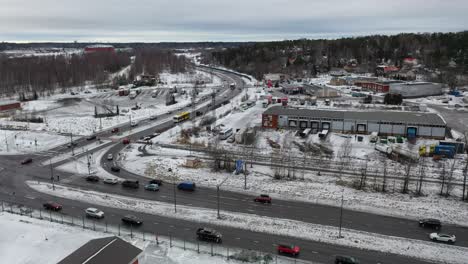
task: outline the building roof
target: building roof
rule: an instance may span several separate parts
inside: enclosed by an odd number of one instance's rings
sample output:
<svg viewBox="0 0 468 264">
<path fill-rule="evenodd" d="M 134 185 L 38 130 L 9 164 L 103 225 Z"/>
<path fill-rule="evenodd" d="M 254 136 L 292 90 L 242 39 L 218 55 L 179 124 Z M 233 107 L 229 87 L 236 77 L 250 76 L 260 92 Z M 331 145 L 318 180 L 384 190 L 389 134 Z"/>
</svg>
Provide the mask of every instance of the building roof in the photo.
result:
<svg viewBox="0 0 468 264">
<path fill-rule="evenodd" d="M 294 108 L 279 106 L 273 106 L 266 110 L 263 114 L 275 115 L 298 116 L 321 119 L 326 118 L 335 119 L 354 120 L 383 122 L 406 123 L 430 125 L 446 126 L 446 123 L 442 117 L 437 114 L 433 113 L 408 112 L 398 111 L 344 111 L 324 110 L 306 109 Z"/>
<path fill-rule="evenodd" d="M 115 237 L 108 237 L 91 240 L 59 262 L 58 264 L 100 264 L 104 263 L 121 264 L 128 264 L 135 260 L 142 251 L 142 250 L 119 238 L 114 236 Z"/>
</svg>

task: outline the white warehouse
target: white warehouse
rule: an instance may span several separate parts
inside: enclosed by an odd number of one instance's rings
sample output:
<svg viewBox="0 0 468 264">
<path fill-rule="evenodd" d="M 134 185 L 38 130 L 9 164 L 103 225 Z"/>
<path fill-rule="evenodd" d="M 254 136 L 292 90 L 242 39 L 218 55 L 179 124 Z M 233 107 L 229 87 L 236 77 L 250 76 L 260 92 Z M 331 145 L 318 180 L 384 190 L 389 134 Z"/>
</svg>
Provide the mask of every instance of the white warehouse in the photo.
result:
<svg viewBox="0 0 468 264">
<path fill-rule="evenodd" d="M 290 108 L 281 106 L 275 106 L 266 110 L 262 116 L 262 126 L 265 128 L 280 128 L 301 129 L 310 128 L 315 133 L 321 130 L 328 130 L 345 133 L 360 133 L 364 134 L 377 132 L 381 135 L 394 135 L 432 138 L 439 139 L 444 139 L 446 132 L 446 123 L 440 115 L 433 113 L 407 112 L 397 111 L 346 111 L 318 110 L 294 108 Z"/>
<path fill-rule="evenodd" d="M 389 93 L 397 94 L 401 94 L 405 98 L 413 98 L 431 96 L 439 95 L 443 94 L 442 88 L 442 84 L 437 83 L 423 82 L 407 82 L 401 83 L 391 85 L 389 89 Z"/>
</svg>

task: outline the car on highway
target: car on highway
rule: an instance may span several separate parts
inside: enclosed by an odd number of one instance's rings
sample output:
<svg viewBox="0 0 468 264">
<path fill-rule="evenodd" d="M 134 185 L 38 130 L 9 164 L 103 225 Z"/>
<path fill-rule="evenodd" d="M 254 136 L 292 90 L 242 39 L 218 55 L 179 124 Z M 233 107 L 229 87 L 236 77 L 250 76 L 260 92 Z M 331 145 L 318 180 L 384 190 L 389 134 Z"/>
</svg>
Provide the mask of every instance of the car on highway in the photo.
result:
<svg viewBox="0 0 468 264">
<path fill-rule="evenodd" d="M 55 202 L 49 201 L 43 204 L 44 209 L 54 211 L 58 211 L 62 210 L 62 205 L 59 204 Z"/>
<path fill-rule="evenodd" d="M 135 127 L 138 126 L 138 121 L 131 121 L 131 127 Z"/>
<path fill-rule="evenodd" d="M 153 179 L 149 181 L 149 184 L 158 184 L 156 185 L 161 186 L 163 184 L 162 180 L 158 179 Z"/>
<path fill-rule="evenodd" d="M 253 199 L 255 200 L 253 201 L 263 203 L 267 203 L 271 204 L 272 200 L 272 198 L 268 195 L 265 194 L 261 194 Z"/>
<path fill-rule="evenodd" d="M 68 143 L 67 147 L 70 148 L 77 146 L 77 143 L 75 142 L 70 142 L 72 143 Z"/>
<path fill-rule="evenodd" d="M 187 181 L 186 182 L 182 182 L 177 185 L 177 187 L 179 190 L 190 191 L 194 191 L 196 186 L 195 183 Z"/>
<path fill-rule="evenodd" d="M 419 226 L 422 227 L 432 228 L 437 230 L 441 228 L 441 224 L 440 220 L 436 219 L 428 218 L 427 219 L 423 219 L 419 220 Z"/>
<path fill-rule="evenodd" d="M 95 135 L 91 135 L 87 137 L 86 140 L 93 140 L 97 138 L 97 136 Z"/>
<path fill-rule="evenodd" d="M 87 208 L 85 211 L 86 216 L 88 217 L 100 219 L 104 218 L 104 212 L 98 209 L 94 208 Z"/>
<path fill-rule="evenodd" d="M 122 144 L 126 145 L 129 144 L 130 144 L 130 139 L 129 138 L 125 138 L 122 140 Z"/>
<path fill-rule="evenodd" d="M 144 189 L 150 191 L 159 191 L 159 185 L 155 184 L 148 184 L 144 186 Z"/>
<path fill-rule="evenodd" d="M 204 228 L 198 228 L 196 232 L 197 238 L 200 240 L 208 241 L 212 241 L 217 243 L 221 243 L 222 241 L 222 234 L 217 231 L 213 229 L 202 227 Z"/>
<path fill-rule="evenodd" d="M 104 183 L 114 185 L 118 183 L 118 179 L 116 178 L 107 178 L 103 180 Z"/>
<path fill-rule="evenodd" d="M 285 254 L 290 255 L 294 257 L 298 256 L 300 253 L 300 247 L 295 245 L 284 243 L 282 243 L 277 246 L 278 255 L 279 254 Z"/>
<path fill-rule="evenodd" d="M 113 160 L 113 154 L 111 153 L 110 152 L 107 156 L 107 160 Z"/>
<path fill-rule="evenodd" d="M 113 128 L 111 131 L 111 133 L 118 133 L 119 132 L 119 128 L 115 127 L 117 128 Z"/>
<path fill-rule="evenodd" d="M 152 120 L 156 120 L 157 119 L 157 115 L 151 115 L 149 119 Z"/>
<path fill-rule="evenodd" d="M 140 225 L 144 222 L 142 220 L 137 217 L 133 215 L 126 215 L 121 219 L 123 223 L 133 225 Z"/>
<path fill-rule="evenodd" d="M 115 165 L 111 166 L 111 171 L 116 172 L 120 172 L 120 167 L 119 167 Z"/>
<path fill-rule="evenodd" d="M 139 189 L 139 181 L 137 180 L 125 180 L 122 182 L 122 186 L 124 187 L 137 189 L 138 187 Z"/>
<path fill-rule="evenodd" d="M 32 161 L 32 158 L 26 158 L 22 160 L 21 163 L 23 165 L 27 164 L 32 163 L 33 159 Z"/>
<path fill-rule="evenodd" d="M 454 235 L 439 233 L 431 233 L 429 236 L 432 241 L 441 242 L 449 243 L 452 244 L 456 242 L 456 236 Z"/>
<path fill-rule="evenodd" d="M 360 263 L 356 258 L 349 256 L 337 255 L 335 258 L 335 264 L 358 264 Z"/>
<path fill-rule="evenodd" d="M 99 177 L 95 175 L 90 175 L 85 177 L 86 181 L 93 182 L 99 182 Z"/>
</svg>

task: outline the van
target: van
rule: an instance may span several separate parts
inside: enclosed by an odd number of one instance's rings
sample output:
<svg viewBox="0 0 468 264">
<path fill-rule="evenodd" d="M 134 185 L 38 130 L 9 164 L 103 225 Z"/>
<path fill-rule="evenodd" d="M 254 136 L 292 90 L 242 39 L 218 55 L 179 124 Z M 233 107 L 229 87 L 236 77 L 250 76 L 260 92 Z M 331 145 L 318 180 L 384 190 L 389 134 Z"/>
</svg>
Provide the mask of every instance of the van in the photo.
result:
<svg viewBox="0 0 468 264">
<path fill-rule="evenodd" d="M 138 126 L 138 122 L 136 121 L 132 121 L 131 123 L 131 127 L 135 127 Z"/>
<path fill-rule="evenodd" d="M 122 182 L 122 186 L 124 187 L 137 189 L 138 187 L 139 189 L 139 181 L 137 180 L 126 180 Z"/>
<path fill-rule="evenodd" d="M 194 191 L 196 186 L 195 183 L 191 182 L 182 182 L 178 184 L 177 187 L 179 190 L 190 191 Z"/>
</svg>

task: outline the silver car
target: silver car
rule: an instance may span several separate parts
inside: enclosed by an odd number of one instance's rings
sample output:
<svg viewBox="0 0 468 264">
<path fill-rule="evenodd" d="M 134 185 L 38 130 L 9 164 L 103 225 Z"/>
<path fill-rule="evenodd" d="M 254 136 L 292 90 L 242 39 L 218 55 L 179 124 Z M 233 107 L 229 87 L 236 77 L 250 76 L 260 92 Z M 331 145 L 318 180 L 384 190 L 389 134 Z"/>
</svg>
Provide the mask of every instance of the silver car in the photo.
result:
<svg viewBox="0 0 468 264">
<path fill-rule="evenodd" d="M 86 216 L 94 218 L 98 218 L 99 219 L 104 218 L 104 212 L 98 209 L 94 208 L 88 208 L 85 210 Z"/>
<path fill-rule="evenodd" d="M 431 240 L 436 241 L 448 243 L 455 243 L 456 239 L 455 235 L 452 235 L 440 233 L 431 233 L 429 236 Z"/>
</svg>

